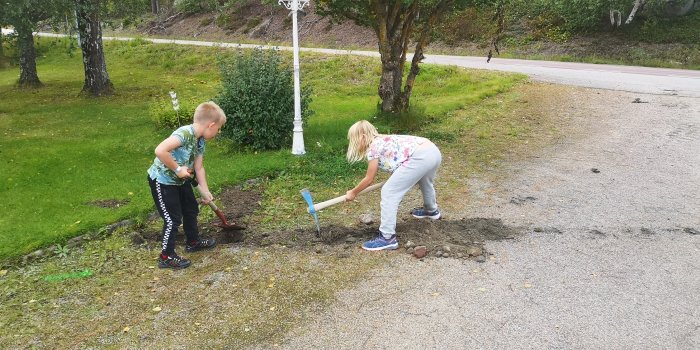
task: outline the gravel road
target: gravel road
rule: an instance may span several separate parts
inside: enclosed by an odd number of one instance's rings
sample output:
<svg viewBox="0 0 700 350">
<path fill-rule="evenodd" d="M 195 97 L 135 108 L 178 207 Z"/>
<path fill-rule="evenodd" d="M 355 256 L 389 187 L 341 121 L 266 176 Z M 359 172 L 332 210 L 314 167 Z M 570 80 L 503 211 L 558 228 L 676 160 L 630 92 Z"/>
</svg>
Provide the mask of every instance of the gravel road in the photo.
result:
<svg viewBox="0 0 700 350">
<path fill-rule="evenodd" d="M 591 349 L 700 349 L 700 206 L 700 98 L 574 88 L 556 111 L 566 138 L 500 170 L 501 176 L 479 176 L 470 181 L 470 200 L 449 216 L 497 218 L 523 232 L 513 240 L 486 243 L 492 255 L 485 263 L 450 259 L 419 261 L 399 253 L 391 266 L 387 266 L 353 289 L 342 292 L 336 305 L 293 331 L 280 347 L 287 349 L 542 349 L 546 348 Z"/>
</svg>

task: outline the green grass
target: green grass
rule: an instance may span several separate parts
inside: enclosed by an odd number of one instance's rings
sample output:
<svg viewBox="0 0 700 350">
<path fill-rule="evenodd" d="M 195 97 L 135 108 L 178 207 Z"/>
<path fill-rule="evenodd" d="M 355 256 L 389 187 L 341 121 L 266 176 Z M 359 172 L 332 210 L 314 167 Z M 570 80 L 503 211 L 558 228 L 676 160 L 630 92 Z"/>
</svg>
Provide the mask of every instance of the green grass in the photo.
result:
<svg viewBox="0 0 700 350">
<path fill-rule="evenodd" d="M 215 96 L 219 82 L 216 55 L 231 53 L 222 49 L 150 44 L 142 40 L 105 43 L 108 71 L 117 91 L 114 96 L 96 99 L 79 96 L 83 81 L 82 64 L 79 51 L 69 55 L 67 40 L 40 40 L 38 69 L 44 88 L 33 90 L 18 90 L 13 86 L 18 74 L 16 67 L 0 69 L 0 126 L 4 132 L 0 147 L 6 166 L 5 180 L 0 187 L 2 217 L 0 221 L 0 260 L 16 257 L 41 247 L 64 242 L 71 237 L 98 229 L 121 219 L 145 217 L 153 209 L 145 173 L 153 158 L 153 148 L 172 130 L 156 130 L 148 116 L 149 103 L 155 98 L 168 99 L 167 92 L 174 88 L 181 98 L 192 97 L 205 101 Z M 330 57 L 305 53 L 302 57 L 302 83 L 313 86 L 315 93 L 312 107 L 316 112 L 305 129 L 306 157 L 293 157 L 288 150 L 273 152 L 247 153 L 238 151 L 224 140 L 211 143 L 205 162 L 211 186 L 215 191 L 225 185 L 239 183 L 249 178 L 264 177 L 281 178 L 271 184 L 267 199 L 284 195 L 298 197 L 298 189 L 311 183 L 322 184 L 317 191 L 329 193 L 337 186 L 350 187 L 364 170 L 361 165 L 348 165 L 344 160 L 347 128 L 356 120 L 373 116 L 378 100 L 375 93 L 380 69 L 377 59 L 344 56 Z M 427 117 L 434 118 L 505 90 L 521 78 L 513 75 L 468 72 L 459 68 L 425 66 L 417 81 L 412 101 L 424 106 Z M 129 202 L 117 208 L 101 208 L 90 203 L 109 199 Z M 266 211 L 259 221 L 273 221 L 274 215 Z M 286 213 L 297 204 L 291 199 Z"/>
</svg>

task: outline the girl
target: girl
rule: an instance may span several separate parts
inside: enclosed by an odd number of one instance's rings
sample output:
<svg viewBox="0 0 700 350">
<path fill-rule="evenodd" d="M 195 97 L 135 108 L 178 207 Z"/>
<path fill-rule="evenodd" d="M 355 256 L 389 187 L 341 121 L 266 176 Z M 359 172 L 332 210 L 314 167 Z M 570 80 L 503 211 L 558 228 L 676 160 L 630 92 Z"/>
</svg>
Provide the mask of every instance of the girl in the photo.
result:
<svg viewBox="0 0 700 350">
<path fill-rule="evenodd" d="M 435 190 L 433 183 L 442 158 L 440 151 L 430 140 L 421 137 L 406 135 L 380 135 L 372 124 L 364 119 L 355 123 L 348 131 L 349 144 L 347 154 L 348 162 L 357 162 L 365 159 L 369 162 L 366 175 L 353 189 L 347 191 L 346 200 L 351 201 L 364 189 L 372 183 L 379 168 L 392 174 L 383 186 L 381 192 L 381 223 L 377 237 L 364 243 L 362 248 L 368 250 L 398 249 L 398 243 L 395 232 L 397 211 L 400 203 L 406 192 L 417 183 L 420 187 L 423 197 L 423 207 L 412 210 L 411 214 L 417 218 L 439 219 L 441 215 L 437 207 Z"/>
</svg>

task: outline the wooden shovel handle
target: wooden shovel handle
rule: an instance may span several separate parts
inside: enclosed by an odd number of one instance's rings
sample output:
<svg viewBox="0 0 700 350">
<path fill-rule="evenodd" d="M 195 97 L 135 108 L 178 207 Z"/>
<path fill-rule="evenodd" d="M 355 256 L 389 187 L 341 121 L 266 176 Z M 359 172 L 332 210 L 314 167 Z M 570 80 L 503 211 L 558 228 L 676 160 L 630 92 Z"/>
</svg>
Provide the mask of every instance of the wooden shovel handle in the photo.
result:
<svg viewBox="0 0 700 350">
<path fill-rule="evenodd" d="M 346 195 L 341 196 L 337 197 L 314 205 L 314 210 L 319 211 L 330 206 L 346 201 Z M 384 182 L 382 182 L 369 186 L 363 190 L 358 194 L 360 194 L 374 190 L 383 186 Z"/>
</svg>

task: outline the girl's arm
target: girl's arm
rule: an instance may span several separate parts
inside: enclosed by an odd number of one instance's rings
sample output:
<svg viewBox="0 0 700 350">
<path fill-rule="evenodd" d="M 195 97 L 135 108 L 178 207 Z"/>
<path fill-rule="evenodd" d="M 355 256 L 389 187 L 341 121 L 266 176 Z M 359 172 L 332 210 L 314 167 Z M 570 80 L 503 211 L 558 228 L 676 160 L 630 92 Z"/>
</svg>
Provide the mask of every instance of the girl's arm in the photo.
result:
<svg viewBox="0 0 700 350">
<path fill-rule="evenodd" d="M 364 178 L 358 183 L 356 187 L 346 192 L 346 200 L 349 201 L 353 200 L 360 192 L 369 186 L 373 183 L 378 170 L 378 159 L 374 159 L 370 161 L 369 160 L 366 174 Z"/>
<path fill-rule="evenodd" d="M 196 177 L 198 184 L 198 190 L 201 196 L 202 203 L 207 204 L 213 200 L 213 196 L 210 192 L 206 179 L 206 175 L 205 170 L 203 166 L 203 156 L 199 156 L 195 157 L 194 161 L 194 165 Z"/>
<path fill-rule="evenodd" d="M 182 144 L 181 140 L 175 136 L 170 136 L 163 141 L 156 147 L 155 152 L 156 157 L 167 167 L 176 173 L 179 178 L 190 178 L 190 173 L 188 166 L 180 166 L 172 156 L 170 152 L 181 146 Z M 179 166 L 180 170 L 176 171 Z"/>
</svg>

